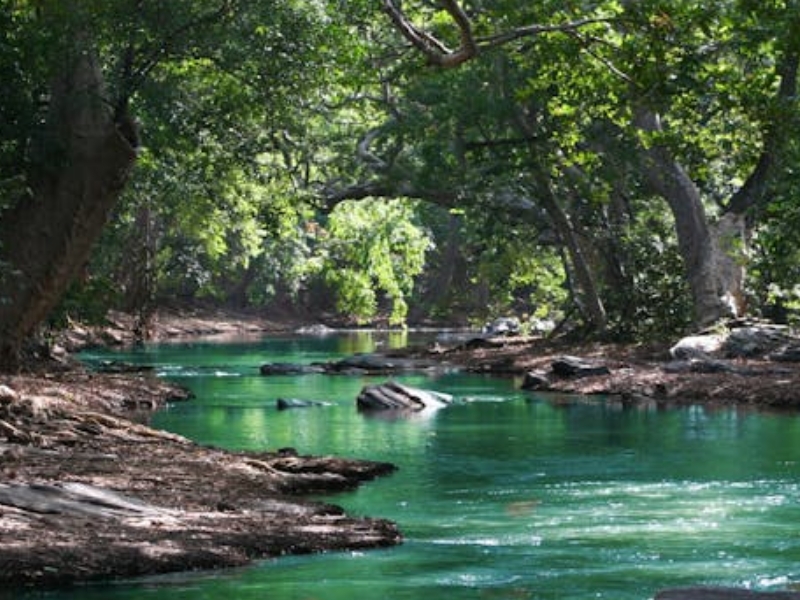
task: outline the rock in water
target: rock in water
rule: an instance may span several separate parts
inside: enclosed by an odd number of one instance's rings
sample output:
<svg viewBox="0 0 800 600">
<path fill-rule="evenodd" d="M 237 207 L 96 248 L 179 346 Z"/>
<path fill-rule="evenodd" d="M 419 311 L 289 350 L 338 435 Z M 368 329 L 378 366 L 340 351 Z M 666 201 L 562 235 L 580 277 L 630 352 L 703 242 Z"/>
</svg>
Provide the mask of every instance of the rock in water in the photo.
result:
<svg viewBox="0 0 800 600">
<path fill-rule="evenodd" d="M 325 403 L 317 401 L 292 398 L 278 398 L 276 401 L 276 408 L 279 410 L 285 410 L 302 408 L 321 407 L 326 405 Z"/>
<path fill-rule="evenodd" d="M 357 397 L 357 407 L 361 410 L 369 411 L 374 410 L 394 410 L 418 412 L 427 409 L 434 409 L 446 406 L 453 402 L 453 397 L 447 394 L 406 386 L 392 381 L 380 384 L 365 386 Z"/>
<path fill-rule="evenodd" d="M 547 376 L 547 374 L 541 371 L 530 371 L 525 374 L 521 387 L 524 390 L 546 390 L 550 388 L 551 384 Z"/>
</svg>

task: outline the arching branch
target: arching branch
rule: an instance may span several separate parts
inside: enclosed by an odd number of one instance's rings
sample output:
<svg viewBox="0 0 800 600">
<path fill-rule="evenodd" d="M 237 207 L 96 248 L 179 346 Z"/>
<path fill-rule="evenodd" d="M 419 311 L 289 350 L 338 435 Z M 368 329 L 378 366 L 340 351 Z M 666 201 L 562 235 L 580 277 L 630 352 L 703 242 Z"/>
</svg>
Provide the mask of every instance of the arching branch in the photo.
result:
<svg viewBox="0 0 800 600">
<path fill-rule="evenodd" d="M 501 46 L 520 39 L 556 32 L 572 32 L 592 24 L 612 22 L 607 18 L 588 18 L 556 24 L 534 24 L 517 28 L 504 32 L 485 37 L 476 38 L 473 33 L 472 22 L 469 16 L 456 0 L 441 0 L 441 6 L 451 17 L 460 34 L 460 46 L 454 50 L 432 35 L 414 24 L 400 7 L 397 0 L 384 0 L 384 9 L 395 27 L 414 47 L 425 55 L 429 63 L 444 68 L 454 68 L 475 57 L 483 50 Z"/>
<path fill-rule="evenodd" d="M 789 138 L 789 129 L 781 122 L 770 123 L 765 132 L 762 150 L 754 169 L 743 185 L 732 197 L 725 211 L 736 214 L 742 214 L 764 202 L 766 197 L 768 184 L 785 145 Z M 776 96 L 776 103 L 781 107 L 797 102 L 798 84 L 798 71 L 800 67 L 800 44 L 796 41 L 800 26 L 800 20 L 790 32 L 790 44 L 777 67 L 777 73 L 780 81 Z"/>
</svg>

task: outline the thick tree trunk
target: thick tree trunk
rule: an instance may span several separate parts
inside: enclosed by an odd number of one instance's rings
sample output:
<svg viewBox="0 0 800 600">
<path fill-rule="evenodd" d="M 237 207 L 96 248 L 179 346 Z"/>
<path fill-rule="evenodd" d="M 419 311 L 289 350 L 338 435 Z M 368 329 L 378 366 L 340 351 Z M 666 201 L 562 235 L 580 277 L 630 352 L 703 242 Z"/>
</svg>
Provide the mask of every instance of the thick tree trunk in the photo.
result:
<svg viewBox="0 0 800 600">
<path fill-rule="evenodd" d="M 649 187 L 666 201 L 674 217 L 679 250 L 683 260 L 692 296 L 695 323 L 699 328 L 731 316 L 739 316 L 740 307 L 732 300 L 743 297 L 742 288 L 743 276 L 734 269 L 733 257 L 727 254 L 727 249 L 735 247 L 734 240 L 727 237 L 734 229 L 734 221 L 721 223 L 722 227 L 714 228 L 710 225 L 698 188 L 685 171 L 666 148 L 656 145 L 643 151 L 645 174 Z M 638 126 L 645 130 L 654 131 L 660 128 L 657 115 L 643 110 L 639 116 Z"/>
<path fill-rule="evenodd" d="M 666 200 L 674 216 L 679 246 L 684 262 L 693 298 L 696 325 L 705 326 L 726 317 L 743 315 L 746 309 L 744 289 L 745 257 L 749 236 L 747 217 L 749 212 L 768 201 L 766 190 L 783 148 L 790 138 L 785 127 L 778 120 L 766 126 L 761 154 L 745 183 L 732 197 L 720 219 L 715 222 L 709 221 L 704 209 L 698 188 L 666 147 L 656 145 L 644 150 L 646 177 L 652 189 Z M 787 31 L 784 53 L 776 69 L 779 82 L 776 98 L 779 106 L 790 107 L 796 103 L 800 62 L 800 20 L 795 19 Z M 657 114 L 640 106 L 636 115 L 636 126 L 645 131 L 658 131 L 662 128 Z"/>
<path fill-rule="evenodd" d="M 0 305 L 0 369 L 12 369 L 17 366 L 22 345 L 58 303 L 70 283 L 87 261 L 93 244 L 98 237 L 127 179 L 135 159 L 135 139 L 120 121 L 104 98 L 103 79 L 95 57 L 89 53 L 81 53 L 53 85 L 50 107 L 38 170 L 30 177 L 31 196 L 22 199 L 0 216 L 0 261 L 5 262 L 8 269 L 2 288 L 3 301 Z"/>
</svg>

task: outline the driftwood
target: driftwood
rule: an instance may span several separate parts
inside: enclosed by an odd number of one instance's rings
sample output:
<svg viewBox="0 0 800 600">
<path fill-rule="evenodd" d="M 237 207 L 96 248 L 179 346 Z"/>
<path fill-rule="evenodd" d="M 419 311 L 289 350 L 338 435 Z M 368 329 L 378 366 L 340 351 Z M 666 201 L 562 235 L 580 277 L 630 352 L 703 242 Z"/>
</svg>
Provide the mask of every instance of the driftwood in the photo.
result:
<svg viewBox="0 0 800 600">
<path fill-rule="evenodd" d="M 139 516 L 164 517 L 175 513 L 166 509 L 160 508 L 110 490 L 81 483 L 66 482 L 54 484 L 0 484 L 0 504 L 35 513 L 79 515 L 102 518 Z"/>
</svg>

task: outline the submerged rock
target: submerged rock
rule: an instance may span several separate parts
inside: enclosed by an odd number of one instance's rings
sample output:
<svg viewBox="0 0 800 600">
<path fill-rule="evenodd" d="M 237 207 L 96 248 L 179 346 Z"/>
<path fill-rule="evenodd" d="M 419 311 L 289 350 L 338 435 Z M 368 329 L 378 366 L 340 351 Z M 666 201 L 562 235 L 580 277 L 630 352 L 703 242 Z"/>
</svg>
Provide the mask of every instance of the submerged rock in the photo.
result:
<svg viewBox="0 0 800 600">
<path fill-rule="evenodd" d="M 440 364 L 432 360 L 373 353 L 364 353 L 351 356 L 330 364 L 327 369 L 329 372 L 346 373 L 385 374 L 410 371 L 422 371 L 441 368 Z"/>
<path fill-rule="evenodd" d="M 313 364 L 309 365 L 290 363 L 267 363 L 260 366 L 260 373 L 265 376 L 291 375 L 324 373 L 326 370 L 324 366 Z"/>
<path fill-rule="evenodd" d="M 276 408 L 279 410 L 285 410 L 301 408 L 309 408 L 326 406 L 326 403 L 318 401 L 290 398 L 278 398 L 276 401 Z"/>
<path fill-rule="evenodd" d="M 418 412 L 427 409 L 436 409 L 452 404 L 454 398 L 448 394 L 406 386 L 395 382 L 388 382 L 380 384 L 365 386 L 357 397 L 357 405 L 360 410 L 368 411 L 379 410 L 393 410 Z"/>
</svg>

